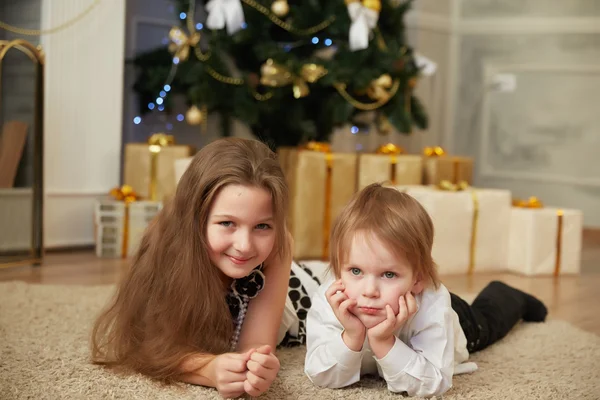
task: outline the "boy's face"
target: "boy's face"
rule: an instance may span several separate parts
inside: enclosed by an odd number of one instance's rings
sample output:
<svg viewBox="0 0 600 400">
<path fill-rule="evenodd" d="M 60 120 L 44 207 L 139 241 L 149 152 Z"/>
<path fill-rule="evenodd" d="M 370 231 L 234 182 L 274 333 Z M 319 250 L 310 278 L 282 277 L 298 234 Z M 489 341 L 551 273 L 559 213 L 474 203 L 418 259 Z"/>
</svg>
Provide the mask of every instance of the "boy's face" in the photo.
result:
<svg viewBox="0 0 600 400">
<path fill-rule="evenodd" d="M 350 250 L 347 258 L 341 265 L 340 277 L 345 289 L 345 293 L 350 299 L 356 299 L 357 305 L 350 309 L 368 329 L 382 322 L 386 317 L 385 304 L 391 305 L 395 315 L 399 314 L 399 298 L 410 291 L 415 294 L 421 291 L 421 286 L 405 256 L 393 253 L 375 235 L 361 231 L 356 233 L 350 244 Z"/>
</svg>

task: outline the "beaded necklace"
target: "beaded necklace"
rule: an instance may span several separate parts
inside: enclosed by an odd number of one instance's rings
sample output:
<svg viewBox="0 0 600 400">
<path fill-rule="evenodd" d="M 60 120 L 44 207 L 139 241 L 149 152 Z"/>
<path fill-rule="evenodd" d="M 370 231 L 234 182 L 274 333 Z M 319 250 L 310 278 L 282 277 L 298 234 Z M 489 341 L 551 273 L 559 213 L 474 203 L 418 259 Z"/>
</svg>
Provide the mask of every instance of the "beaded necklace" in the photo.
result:
<svg viewBox="0 0 600 400">
<path fill-rule="evenodd" d="M 249 301 L 257 296 L 264 287 L 265 283 L 265 277 L 262 271 L 263 264 L 257 267 L 246 277 L 234 280 L 231 284 L 229 292 L 227 294 L 227 302 L 232 316 L 234 320 L 235 327 L 233 335 L 230 342 L 230 351 L 235 351 L 239 338 L 244 320 L 247 312 Z"/>
</svg>

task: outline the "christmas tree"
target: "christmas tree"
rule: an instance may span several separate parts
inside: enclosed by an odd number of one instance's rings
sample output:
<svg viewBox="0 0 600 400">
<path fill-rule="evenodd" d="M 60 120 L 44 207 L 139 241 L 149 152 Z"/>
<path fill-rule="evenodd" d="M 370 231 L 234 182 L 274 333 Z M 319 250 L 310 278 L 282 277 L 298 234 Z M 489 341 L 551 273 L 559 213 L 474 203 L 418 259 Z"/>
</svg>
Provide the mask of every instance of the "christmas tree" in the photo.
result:
<svg viewBox="0 0 600 400">
<path fill-rule="evenodd" d="M 167 113 L 172 105 L 172 95 L 184 95 L 189 107 L 185 120 L 196 125 L 210 112 L 218 112 L 223 118 L 225 136 L 229 133 L 227 121 L 236 118 L 247 124 L 257 137 L 273 146 L 296 145 L 308 140 L 326 141 L 334 127 L 350 123 L 367 112 L 380 131 L 385 132 L 392 126 L 402 133 L 411 132 L 413 124 L 423 129 L 427 126 L 427 116 L 422 106 L 413 93 L 419 74 L 413 51 L 406 43 L 403 20 L 411 1 L 388 0 L 211 0 L 205 4 L 191 0 L 174 0 L 182 24 L 170 30 L 171 44 L 138 56 L 135 61 L 138 73 L 134 88 L 139 96 L 142 113 L 149 111 L 155 100 Z"/>
</svg>

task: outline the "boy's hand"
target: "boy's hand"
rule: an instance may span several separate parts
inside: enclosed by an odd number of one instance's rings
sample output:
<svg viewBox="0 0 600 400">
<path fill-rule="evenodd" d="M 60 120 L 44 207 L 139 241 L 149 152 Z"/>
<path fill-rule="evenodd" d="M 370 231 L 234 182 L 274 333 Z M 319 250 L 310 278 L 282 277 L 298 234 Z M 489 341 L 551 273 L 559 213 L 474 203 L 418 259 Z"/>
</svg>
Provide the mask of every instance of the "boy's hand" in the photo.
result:
<svg viewBox="0 0 600 400">
<path fill-rule="evenodd" d="M 244 387 L 244 391 L 254 397 L 257 397 L 267 391 L 272 383 L 275 379 L 280 368 L 280 363 L 276 356 L 273 354 L 269 345 L 260 346 L 253 354 L 252 352 L 250 359 L 247 363 L 247 372 L 243 387 Z"/>
<path fill-rule="evenodd" d="M 385 320 L 381 322 L 367 331 L 367 336 L 371 347 L 376 357 L 382 359 L 394 345 L 394 332 L 398 330 L 410 317 L 416 313 L 417 309 L 416 301 L 412 293 L 409 292 L 399 298 L 399 310 L 398 315 L 394 315 L 392 308 L 389 304 L 386 307 L 387 316 Z"/>
<path fill-rule="evenodd" d="M 326 297 L 335 315 L 344 328 L 343 339 L 347 346 L 354 351 L 360 351 L 362 347 L 365 338 L 366 330 L 364 324 L 355 315 L 350 312 L 349 308 L 357 305 L 356 300 L 348 298 L 344 291 L 344 286 L 340 280 L 336 280 L 326 292 Z"/>
</svg>

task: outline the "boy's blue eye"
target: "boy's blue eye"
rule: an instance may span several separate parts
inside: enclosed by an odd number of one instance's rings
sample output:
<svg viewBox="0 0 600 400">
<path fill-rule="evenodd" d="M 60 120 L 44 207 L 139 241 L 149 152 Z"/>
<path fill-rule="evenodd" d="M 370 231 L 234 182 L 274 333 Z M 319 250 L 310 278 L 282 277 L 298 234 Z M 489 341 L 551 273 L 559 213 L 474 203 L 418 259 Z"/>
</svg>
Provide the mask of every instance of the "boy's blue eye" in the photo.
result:
<svg viewBox="0 0 600 400">
<path fill-rule="evenodd" d="M 221 221 L 223 222 L 219 222 L 219 224 L 225 227 L 230 227 L 234 224 L 233 223 L 232 221 Z"/>
<path fill-rule="evenodd" d="M 386 278 L 391 279 L 395 278 L 397 276 L 396 273 L 392 272 L 388 272 L 390 271 L 386 272 L 385 271 L 384 275 Z"/>
<path fill-rule="evenodd" d="M 263 223 L 256 225 L 256 227 L 257 229 L 262 230 L 266 230 L 271 228 L 270 225 Z"/>
<path fill-rule="evenodd" d="M 354 275 L 360 275 L 361 271 L 359 268 L 351 268 L 350 272 Z"/>
</svg>

